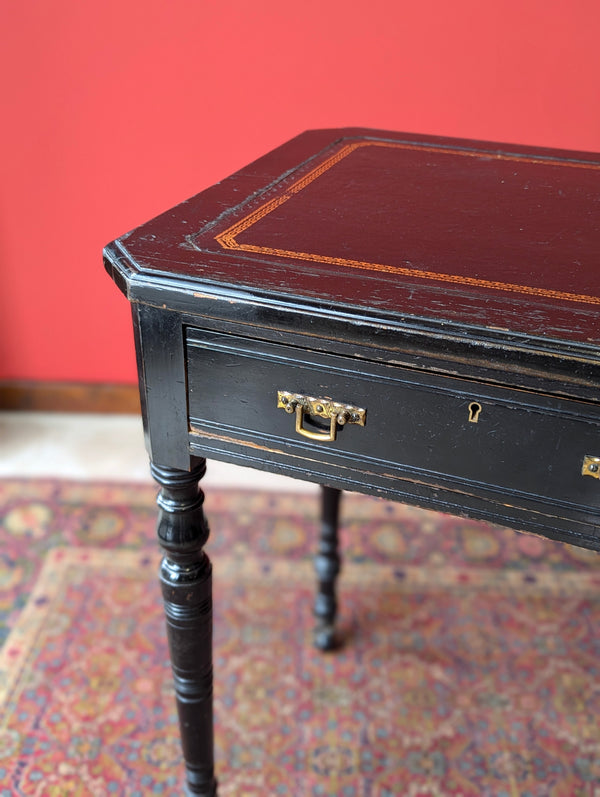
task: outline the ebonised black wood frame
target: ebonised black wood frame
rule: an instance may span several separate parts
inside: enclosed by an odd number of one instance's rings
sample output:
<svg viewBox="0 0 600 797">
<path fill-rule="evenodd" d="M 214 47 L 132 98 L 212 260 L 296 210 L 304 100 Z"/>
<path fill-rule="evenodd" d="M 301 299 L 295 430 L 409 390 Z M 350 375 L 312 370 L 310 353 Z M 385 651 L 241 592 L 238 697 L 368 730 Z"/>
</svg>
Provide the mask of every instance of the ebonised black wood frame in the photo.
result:
<svg viewBox="0 0 600 797">
<path fill-rule="evenodd" d="M 577 472 L 583 454 L 600 454 L 600 330 L 596 273 L 600 225 L 590 209 L 597 200 L 598 156 L 374 131 L 352 130 L 314 131 L 303 135 L 202 194 L 106 247 L 105 267 L 132 304 L 144 429 L 154 475 L 160 485 L 158 534 L 166 555 L 161 572 L 190 794 L 211 797 L 217 794 L 213 771 L 210 564 L 203 550 L 208 534 L 198 483 L 206 456 L 301 478 L 323 485 L 323 512 L 320 548 L 315 561 L 318 577 L 316 644 L 325 649 L 334 645 L 335 581 L 340 565 L 337 530 L 340 490 L 350 489 L 492 522 L 597 550 L 600 546 L 600 497 L 595 480 L 584 475 L 587 500 L 546 501 L 541 470 L 538 489 L 526 495 L 474 479 L 469 487 L 450 473 L 421 480 L 402 460 L 371 468 L 348 451 L 307 448 L 303 454 L 292 432 L 269 449 L 251 430 L 235 439 L 229 434 L 231 411 L 225 404 L 214 416 L 212 437 L 190 413 L 194 393 L 210 384 L 211 372 L 190 357 L 191 329 L 249 340 L 258 352 L 271 344 L 288 346 L 290 364 L 306 351 L 321 368 L 327 386 L 327 363 L 333 355 L 381 377 L 381 390 L 386 391 L 385 369 L 403 369 L 413 382 L 431 379 L 464 380 L 465 408 L 482 393 L 504 390 L 511 394 L 521 422 L 532 402 L 541 413 L 546 408 L 560 436 L 579 415 L 590 426 L 590 450 L 572 452 Z M 421 281 L 409 273 L 410 253 L 402 252 L 397 263 L 387 263 L 397 276 L 386 276 L 386 266 L 359 271 L 347 258 L 320 262 L 264 246 L 258 248 L 219 246 L 225 226 L 262 201 L 300 188 L 293 174 L 305 175 L 349 142 L 367 152 L 371 144 L 399 153 L 410 168 L 410 151 L 429 152 L 443 174 L 446 155 L 454 178 L 460 173 L 468 184 L 474 162 L 500 185 L 523 164 L 537 164 L 540 188 L 561 186 L 561 168 L 569 171 L 568 185 L 579 183 L 572 196 L 570 240 L 587 242 L 577 256 L 578 291 L 562 293 L 551 283 L 515 293 L 512 276 L 525 274 L 527 262 L 507 262 L 488 249 L 485 223 L 495 224 L 494 191 L 488 192 L 478 239 L 482 260 L 492 264 L 494 281 L 452 277 L 456 259 L 428 237 L 429 211 L 418 195 L 423 221 L 418 226 L 434 263 L 420 263 Z M 555 258 L 550 241 L 543 241 L 549 279 L 564 285 L 566 251 L 558 238 Z M 539 256 L 537 231 L 531 228 L 523 249 L 522 228 L 514 227 L 514 250 Z M 359 227 L 350 231 L 355 240 L 338 242 L 345 251 L 365 242 Z M 563 229 L 563 212 L 543 220 L 542 229 Z M 383 183 L 393 192 L 402 174 L 387 172 Z M 348 211 L 361 220 L 360 191 Z M 259 412 L 273 412 L 273 396 L 265 396 Z M 316 207 L 320 200 L 318 180 L 312 179 Z M 449 279 L 438 285 L 432 274 L 443 272 Z M 514 194 L 527 215 L 524 193 Z M 550 196 L 553 213 L 561 206 Z M 396 226 L 386 228 L 393 242 Z"/>
</svg>

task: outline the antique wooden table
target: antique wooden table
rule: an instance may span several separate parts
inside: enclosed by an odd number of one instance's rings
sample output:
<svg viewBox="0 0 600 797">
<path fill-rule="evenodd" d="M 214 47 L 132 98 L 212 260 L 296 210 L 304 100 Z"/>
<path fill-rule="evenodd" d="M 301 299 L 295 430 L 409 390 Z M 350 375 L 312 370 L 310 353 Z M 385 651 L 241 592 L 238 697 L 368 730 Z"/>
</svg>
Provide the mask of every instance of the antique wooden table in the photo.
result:
<svg viewBox="0 0 600 797">
<path fill-rule="evenodd" d="M 158 536 L 165 551 L 161 575 L 189 791 L 196 795 L 214 795 L 211 622 L 211 565 L 203 550 L 208 534 L 198 482 L 207 456 L 324 484 L 324 532 L 318 557 L 317 644 L 331 646 L 335 603 L 337 496 L 345 488 L 496 523 L 594 549 L 600 549 L 600 158 L 594 155 L 356 129 L 308 131 L 222 182 L 107 246 L 104 265 L 132 305 L 146 440 L 153 474 L 160 484 Z"/>
</svg>

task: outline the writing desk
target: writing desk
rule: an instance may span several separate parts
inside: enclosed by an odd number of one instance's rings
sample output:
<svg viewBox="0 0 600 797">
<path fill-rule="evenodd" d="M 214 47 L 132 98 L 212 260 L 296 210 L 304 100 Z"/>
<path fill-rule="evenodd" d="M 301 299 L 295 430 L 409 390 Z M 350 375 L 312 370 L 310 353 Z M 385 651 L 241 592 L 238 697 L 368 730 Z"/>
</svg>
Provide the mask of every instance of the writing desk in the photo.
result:
<svg viewBox="0 0 600 797">
<path fill-rule="evenodd" d="M 217 185 L 108 245 L 104 265 L 132 305 L 146 441 L 154 475 L 160 485 L 158 535 L 165 552 L 161 576 L 189 792 L 207 797 L 217 794 L 213 770 L 211 567 L 203 548 L 208 536 L 199 482 L 208 456 L 324 484 L 324 533 L 318 558 L 321 647 L 330 645 L 335 604 L 337 497 L 343 488 L 492 522 L 599 550 L 600 472 L 600 158 L 587 154 L 355 129 L 306 132 Z"/>
</svg>

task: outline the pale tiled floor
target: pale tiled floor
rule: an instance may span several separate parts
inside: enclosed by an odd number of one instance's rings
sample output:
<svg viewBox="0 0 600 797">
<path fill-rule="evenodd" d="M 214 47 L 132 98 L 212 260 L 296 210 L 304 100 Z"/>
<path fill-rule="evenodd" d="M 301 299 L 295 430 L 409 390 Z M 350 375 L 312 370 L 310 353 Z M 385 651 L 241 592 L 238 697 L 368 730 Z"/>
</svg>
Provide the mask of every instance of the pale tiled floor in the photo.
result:
<svg viewBox="0 0 600 797">
<path fill-rule="evenodd" d="M 128 415 L 106 415 L 18 412 L 0 412 L 0 477 L 55 477 L 69 479 L 135 481 L 150 482 L 148 460 L 144 446 L 140 417 Z M 303 492 L 315 490 L 314 486 L 304 482 L 210 460 L 203 485 L 248 488 L 267 490 L 292 490 Z"/>
</svg>

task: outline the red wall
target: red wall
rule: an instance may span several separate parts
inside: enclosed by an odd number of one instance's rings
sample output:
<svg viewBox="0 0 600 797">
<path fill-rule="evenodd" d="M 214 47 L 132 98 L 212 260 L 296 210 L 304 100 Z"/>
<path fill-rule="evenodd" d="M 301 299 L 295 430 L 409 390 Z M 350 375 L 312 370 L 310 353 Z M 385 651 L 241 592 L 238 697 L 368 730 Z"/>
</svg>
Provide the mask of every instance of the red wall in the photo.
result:
<svg viewBox="0 0 600 797">
<path fill-rule="evenodd" d="M 600 48 L 596 37 L 600 24 L 599 0 L 425 0 L 411 4 L 397 0 L 302 0 L 103 0 L 94 4 L 75 0 L 3 0 L 3 45 L 0 52 L 4 114 L 0 132 L 2 167 L 0 186 L 0 378 L 118 382 L 134 382 L 135 370 L 128 304 L 103 272 L 100 255 L 103 244 L 231 172 L 276 145 L 309 127 L 355 125 L 600 151 Z"/>
</svg>

